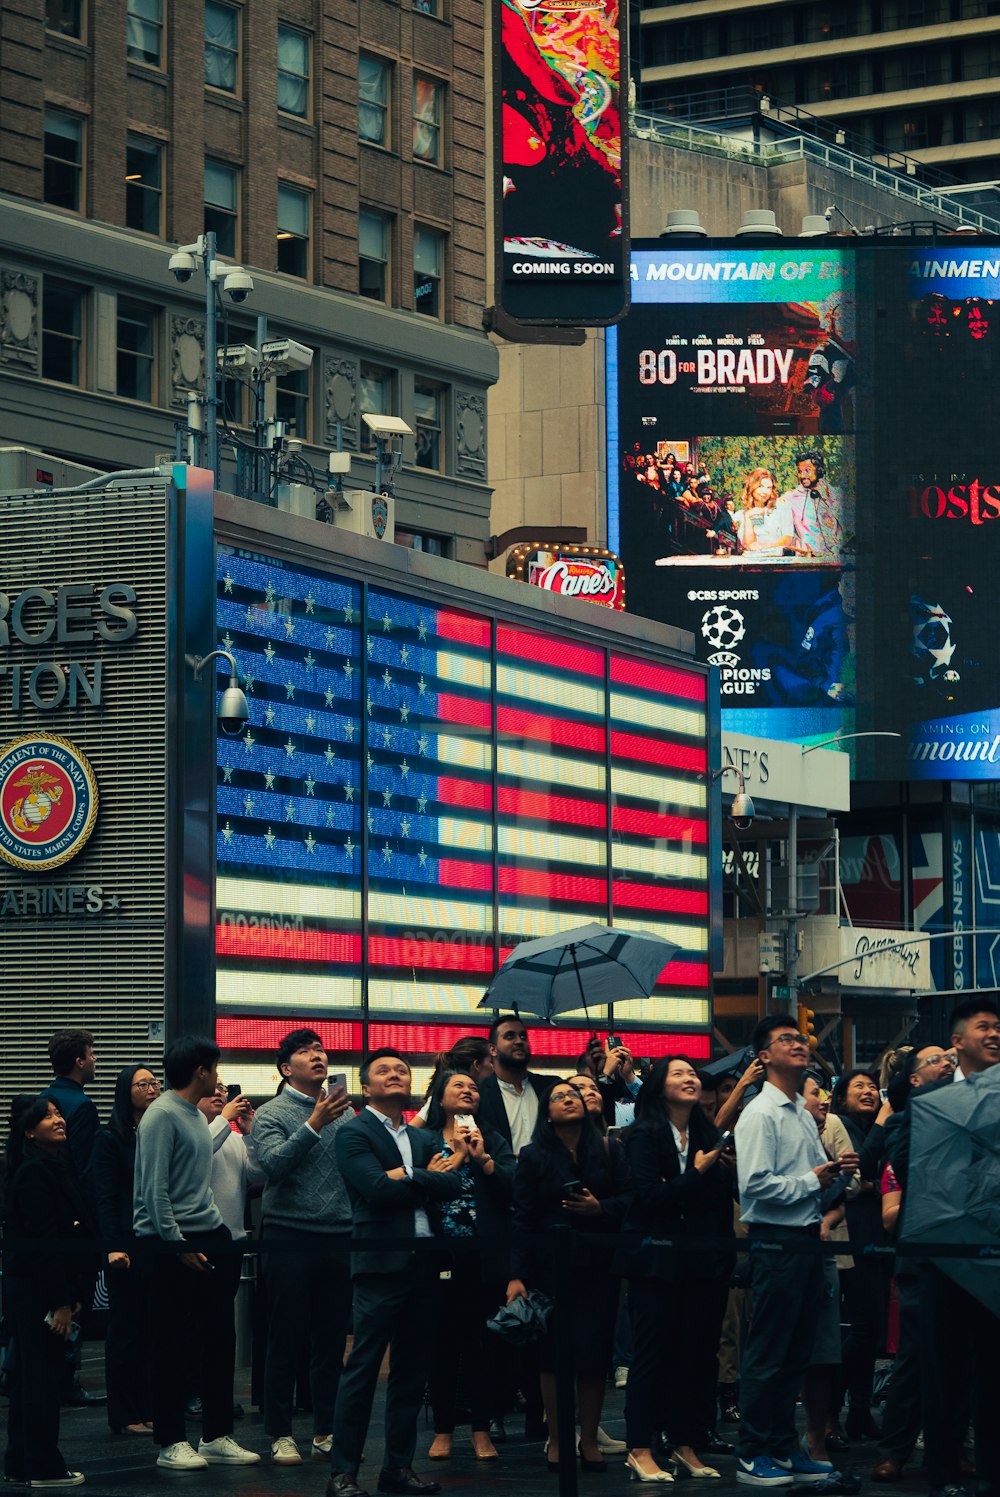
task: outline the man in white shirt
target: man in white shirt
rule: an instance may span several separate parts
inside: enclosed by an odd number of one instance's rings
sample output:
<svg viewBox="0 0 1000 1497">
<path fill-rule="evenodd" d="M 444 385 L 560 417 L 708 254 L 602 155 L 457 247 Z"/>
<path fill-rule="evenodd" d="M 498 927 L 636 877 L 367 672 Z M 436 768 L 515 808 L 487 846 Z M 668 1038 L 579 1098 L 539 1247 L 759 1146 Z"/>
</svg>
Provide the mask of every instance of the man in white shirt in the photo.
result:
<svg viewBox="0 0 1000 1497">
<path fill-rule="evenodd" d="M 516 1157 L 531 1139 L 538 1116 L 540 1098 L 545 1097 L 554 1083 L 554 1078 L 534 1074 L 529 1069 L 531 1054 L 530 1038 L 523 1022 L 517 1015 L 507 1015 L 493 1020 L 488 1037 L 495 1072 L 479 1082 L 480 1106 L 478 1117 L 480 1128 L 497 1130 L 509 1143 Z"/>
<path fill-rule="evenodd" d="M 952 1078 L 954 1082 L 964 1082 L 970 1074 L 977 1074 L 1000 1062 L 1000 1008 L 987 997 L 977 996 L 960 1003 L 953 1012 L 951 1023 L 951 1039 L 956 1052 L 957 1064 Z"/>
<path fill-rule="evenodd" d="M 794 1407 L 814 1342 L 824 1289 L 822 1257 L 794 1247 L 820 1240 L 821 1194 L 843 1166 L 828 1159 L 799 1090 L 811 1056 L 808 1044 L 790 1015 L 772 1015 L 760 1021 L 752 1043 L 767 1076 L 760 1092 L 743 1110 L 735 1133 L 741 1216 L 750 1236 L 754 1313 L 742 1365 L 737 1483 L 763 1488 L 822 1483 L 830 1474 L 830 1463 L 814 1461 L 798 1447 Z"/>
</svg>

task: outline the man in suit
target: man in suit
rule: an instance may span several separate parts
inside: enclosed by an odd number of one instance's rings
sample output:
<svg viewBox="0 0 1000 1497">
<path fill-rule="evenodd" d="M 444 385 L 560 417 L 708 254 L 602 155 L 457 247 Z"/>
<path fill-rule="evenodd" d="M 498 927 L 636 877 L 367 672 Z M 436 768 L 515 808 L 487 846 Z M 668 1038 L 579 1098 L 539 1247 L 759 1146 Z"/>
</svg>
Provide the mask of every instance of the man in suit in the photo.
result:
<svg viewBox="0 0 1000 1497">
<path fill-rule="evenodd" d="M 432 1236 L 426 1208 L 428 1201 L 457 1198 L 462 1189 L 455 1171 L 460 1155 L 443 1159 L 426 1133 L 406 1126 L 402 1115 L 411 1091 L 411 1068 L 398 1051 L 386 1048 L 372 1052 L 359 1070 L 366 1107 L 336 1133 L 336 1159 L 351 1200 L 354 1239 L 380 1239 L 385 1248 L 360 1250 L 352 1254 L 354 1341 L 337 1393 L 327 1497 L 367 1497 L 357 1479 L 381 1363 L 388 1347 L 391 1351 L 385 1415 L 385 1451 L 377 1491 L 426 1497 L 441 1490 L 438 1483 L 421 1479 L 412 1469 L 417 1423 L 426 1381 L 432 1335 L 437 1267 L 428 1251 L 414 1251 L 412 1239 Z"/>
<path fill-rule="evenodd" d="M 514 1014 L 494 1019 L 489 1032 L 490 1052 L 494 1062 L 494 1074 L 479 1082 L 480 1104 L 478 1116 L 480 1127 L 494 1129 L 510 1144 L 515 1157 L 531 1138 L 538 1116 L 539 1102 L 554 1085 L 554 1078 L 538 1075 L 529 1070 L 531 1051 L 529 1036 L 522 1020 Z"/>
</svg>

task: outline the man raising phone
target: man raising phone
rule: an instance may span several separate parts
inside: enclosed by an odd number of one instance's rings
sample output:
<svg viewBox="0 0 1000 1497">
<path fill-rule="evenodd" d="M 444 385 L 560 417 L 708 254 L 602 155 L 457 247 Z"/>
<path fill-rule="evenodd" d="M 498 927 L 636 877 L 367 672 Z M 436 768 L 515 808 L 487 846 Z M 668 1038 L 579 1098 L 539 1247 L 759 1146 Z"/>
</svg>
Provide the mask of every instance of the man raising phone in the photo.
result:
<svg viewBox="0 0 1000 1497">
<path fill-rule="evenodd" d="M 351 1297 L 348 1247 L 351 1227 L 351 1206 L 335 1153 L 335 1133 L 354 1116 L 347 1093 L 340 1081 L 328 1081 L 328 1058 L 321 1037 L 309 1028 L 287 1033 L 278 1047 L 277 1068 L 286 1082 L 280 1094 L 259 1107 L 253 1124 L 257 1159 L 266 1179 L 263 1197 L 263 1234 L 265 1241 L 281 1240 L 281 1249 L 263 1257 L 268 1317 L 263 1409 L 274 1464 L 300 1465 L 302 1458 L 293 1436 L 292 1417 L 296 1373 L 304 1343 L 308 1345 L 313 1426 L 312 1457 L 325 1460 L 329 1455 L 333 1418 L 349 1324 Z"/>
</svg>

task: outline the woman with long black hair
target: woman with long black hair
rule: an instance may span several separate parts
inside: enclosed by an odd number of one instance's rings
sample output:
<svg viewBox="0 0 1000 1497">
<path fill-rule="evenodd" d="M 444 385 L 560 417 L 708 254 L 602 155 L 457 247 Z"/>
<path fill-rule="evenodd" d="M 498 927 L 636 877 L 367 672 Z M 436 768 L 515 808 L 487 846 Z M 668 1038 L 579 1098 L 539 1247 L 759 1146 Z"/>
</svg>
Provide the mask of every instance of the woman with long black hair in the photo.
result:
<svg viewBox="0 0 1000 1497">
<path fill-rule="evenodd" d="M 507 1303 L 536 1287 L 554 1298 L 558 1276 L 569 1275 L 572 1287 L 581 1465 L 586 1471 L 606 1469 L 597 1440 L 605 1386 L 611 1359 L 620 1285 L 611 1270 L 614 1240 L 627 1204 L 627 1175 L 623 1153 L 617 1140 L 605 1141 L 589 1114 L 580 1089 L 571 1082 L 557 1082 L 541 1103 L 532 1141 L 521 1150 L 514 1180 L 514 1227 Z M 551 1329 L 540 1345 L 540 1379 L 549 1433 L 548 1469 L 558 1471 L 560 1457 L 557 1422 L 554 1336 Z M 572 1264 L 554 1260 L 547 1228 L 566 1223 L 577 1231 Z"/>
<path fill-rule="evenodd" d="M 105 1350 L 108 1423 L 113 1433 L 151 1437 L 152 1398 L 149 1379 L 149 1262 L 136 1255 L 133 1225 L 133 1192 L 137 1127 L 146 1109 L 160 1094 L 160 1084 L 150 1067 L 143 1064 L 124 1066 L 116 1079 L 114 1102 L 108 1124 L 100 1129 L 95 1139 L 91 1165 L 101 1239 L 110 1246 L 107 1254 L 109 1310 Z"/>
<path fill-rule="evenodd" d="M 4 1306 L 14 1337 L 5 1472 L 7 1480 L 36 1487 L 75 1486 L 85 1481 L 82 1473 L 69 1470 L 59 1448 L 60 1385 L 67 1346 L 80 1333 L 74 1317 L 92 1297 L 97 1264 L 77 1246 L 95 1234 L 89 1207 L 67 1152 L 65 1120 L 45 1093 L 37 1098 L 19 1097 L 13 1103 L 7 1151 L 8 1170 L 5 1221 Z"/>
<path fill-rule="evenodd" d="M 658 1058 L 643 1088 L 640 1120 L 625 1136 L 633 1193 L 616 1265 L 627 1277 L 634 1338 L 634 1357 L 627 1384 L 626 1421 L 629 1453 L 625 1460 L 633 1480 L 650 1483 L 672 1481 L 672 1473 L 660 1467 L 652 1452 L 656 1432 L 665 1429 L 675 1464 L 692 1477 L 716 1479 L 720 1472 L 700 1461 L 695 1448 L 714 1426 L 718 1346 L 735 1254 L 727 1249 L 733 1236 L 732 1179 L 719 1166 L 722 1140 L 699 1103 L 701 1084 L 693 1064 L 683 1055 Z M 677 1248 L 682 1239 L 723 1239 L 718 1251 Z"/>
</svg>

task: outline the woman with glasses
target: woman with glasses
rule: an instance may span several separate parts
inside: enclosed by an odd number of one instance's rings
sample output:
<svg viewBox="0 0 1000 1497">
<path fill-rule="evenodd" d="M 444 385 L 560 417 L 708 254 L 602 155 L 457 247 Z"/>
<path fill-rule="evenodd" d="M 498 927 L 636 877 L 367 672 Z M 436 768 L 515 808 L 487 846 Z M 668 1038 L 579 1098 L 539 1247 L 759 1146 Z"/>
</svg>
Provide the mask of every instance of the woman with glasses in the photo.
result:
<svg viewBox="0 0 1000 1497">
<path fill-rule="evenodd" d="M 133 1226 L 133 1186 L 137 1128 L 145 1110 L 160 1094 L 160 1083 L 147 1065 L 124 1066 L 116 1080 L 113 1108 L 107 1125 L 100 1129 L 94 1142 L 91 1169 L 95 1192 L 100 1236 L 107 1246 L 108 1324 L 105 1348 L 108 1423 L 113 1433 L 150 1437 L 152 1405 L 148 1367 L 150 1334 L 148 1299 L 150 1263 L 136 1256 Z"/>
</svg>

